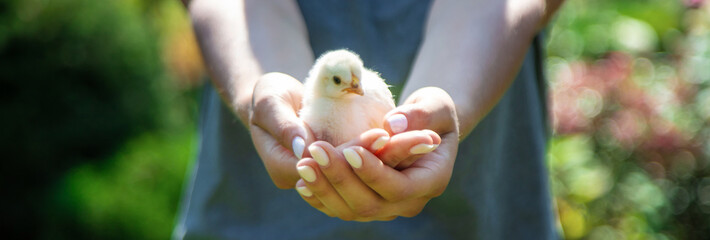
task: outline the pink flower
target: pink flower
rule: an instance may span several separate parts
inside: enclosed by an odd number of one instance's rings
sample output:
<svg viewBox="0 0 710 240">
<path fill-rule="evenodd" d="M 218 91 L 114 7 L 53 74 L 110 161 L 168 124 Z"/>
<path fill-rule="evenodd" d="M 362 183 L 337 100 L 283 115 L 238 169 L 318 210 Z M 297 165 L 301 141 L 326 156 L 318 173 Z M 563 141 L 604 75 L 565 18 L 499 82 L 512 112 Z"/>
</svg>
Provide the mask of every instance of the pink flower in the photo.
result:
<svg viewBox="0 0 710 240">
<path fill-rule="evenodd" d="M 704 0 L 685 0 L 684 3 L 688 8 L 692 8 L 696 9 L 702 7 L 704 4 Z"/>
</svg>

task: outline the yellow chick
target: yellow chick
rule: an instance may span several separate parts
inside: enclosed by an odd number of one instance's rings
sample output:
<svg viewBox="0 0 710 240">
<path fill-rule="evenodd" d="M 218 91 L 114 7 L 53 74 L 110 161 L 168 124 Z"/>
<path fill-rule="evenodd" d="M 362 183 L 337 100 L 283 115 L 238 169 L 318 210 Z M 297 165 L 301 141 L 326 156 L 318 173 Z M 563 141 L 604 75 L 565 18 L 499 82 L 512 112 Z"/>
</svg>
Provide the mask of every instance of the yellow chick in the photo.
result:
<svg viewBox="0 0 710 240">
<path fill-rule="evenodd" d="M 383 128 L 384 115 L 396 106 L 388 86 L 377 72 L 365 68 L 362 61 L 358 55 L 348 50 L 337 50 L 325 53 L 317 59 L 305 82 L 305 87 L 301 109 L 299 113 L 301 119 L 308 124 L 318 140 L 326 141 L 336 146 L 351 140 L 367 130 L 374 128 Z"/>
</svg>

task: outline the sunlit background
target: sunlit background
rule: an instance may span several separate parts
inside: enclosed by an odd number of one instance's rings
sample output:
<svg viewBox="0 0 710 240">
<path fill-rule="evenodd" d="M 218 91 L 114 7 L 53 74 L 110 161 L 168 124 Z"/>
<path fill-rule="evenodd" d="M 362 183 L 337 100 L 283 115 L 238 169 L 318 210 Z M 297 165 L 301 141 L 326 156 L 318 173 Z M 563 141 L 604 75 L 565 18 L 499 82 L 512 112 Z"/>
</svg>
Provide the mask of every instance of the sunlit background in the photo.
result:
<svg viewBox="0 0 710 240">
<path fill-rule="evenodd" d="M 2 222 L 11 229 L 5 235 L 52 239 L 168 239 L 174 225 L 184 179 L 196 153 L 196 123 L 201 92 L 206 77 L 187 14 L 178 0 L 5 0 L 0 3 L 0 116 L 2 156 Z M 550 176 L 562 236 L 569 239 L 707 239 L 710 235 L 710 55 L 710 5 L 702 0 L 568 0 L 545 32 L 547 47 L 546 67 L 554 132 L 548 151 Z"/>
</svg>

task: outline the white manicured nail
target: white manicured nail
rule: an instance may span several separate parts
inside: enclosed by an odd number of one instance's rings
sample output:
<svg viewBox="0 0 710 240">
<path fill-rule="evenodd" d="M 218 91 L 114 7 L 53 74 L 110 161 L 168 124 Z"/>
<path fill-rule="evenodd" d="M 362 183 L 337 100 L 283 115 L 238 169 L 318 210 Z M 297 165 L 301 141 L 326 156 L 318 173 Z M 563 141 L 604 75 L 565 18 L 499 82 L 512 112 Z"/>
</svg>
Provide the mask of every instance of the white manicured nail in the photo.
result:
<svg viewBox="0 0 710 240">
<path fill-rule="evenodd" d="M 304 139 L 298 136 L 295 136 L 292 142 L 292 146 L 294 154 L 298 159 L 301 159 L 302 157 L 305 146 L 305 142 Z"/>
<path fill-rule="evenodd" d="M 371 149 L 375 151 L 376 151 L 382 148 L 389 140 L 390 139 L 389 136 L 384 136 L 380 137 L 376 140 L 375 140 L 371 146 Z"/>
<path fill-rule="evenodd" d="M 305 180 L 309 182 L 314 182 L 316 179 L 315 171 L 310 167 L 306 165 L 302 166 L 297 167 L 297 170 L 300 176 Z"/>
<path fill-rule="evenodd" d="M 296 190 L 302 195 L 307 197 L 311 197 L 313 195 L 311 191 L 306 187 L 304 186 L 299 186 L 301 187 L 296 187 Z"/>
<path fill-rule="evenodd" d="M 354 150 L 350 148 L 348 148 L 343 150 L 343 154 L 345 157 L 348 163 L 354 168 L 360 168 L 362 165 L 362 160 L 359 154 Z"/>
<path fill-rule="evenodd" d="M 391 116 L 390 116 L 387 120 L 393 133 L 398 133 L 403 132 L 407 129 L 408 125 L 407 119 L 405 115 L 401 114 L 396 114 Z"/>
<path fill-rule="evenodd" d="M 308 147 L 308 149 L 311 154 L 313 158 L 319 165 L 323 166 L 327 166 L 329 162 L 329 158 L 327 154 L 322 148 L 317 146 L 312 145 Z"/>
<path fill-rule="evenodd" d="M 413 154 L 421 154 L 428 153 L 434 150 L 438 145 L 426 144 L 418 144 L 410 149 L 410 153 Z"/>
</svg>

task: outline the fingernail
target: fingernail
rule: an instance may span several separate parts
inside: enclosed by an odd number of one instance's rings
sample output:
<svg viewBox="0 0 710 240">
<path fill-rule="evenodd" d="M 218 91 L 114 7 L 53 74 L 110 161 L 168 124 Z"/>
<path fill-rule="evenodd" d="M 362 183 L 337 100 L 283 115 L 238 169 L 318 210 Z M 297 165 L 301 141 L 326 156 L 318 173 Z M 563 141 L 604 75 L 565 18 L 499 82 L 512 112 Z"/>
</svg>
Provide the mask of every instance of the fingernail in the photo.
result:
<svg viewBox="0 0 710 240">
<path fill-rule="evenodd" d="M 371 149 L 375 151 L 376 151 L 382 148 L 388 141 L 390 139 L 389 136 L 384 136 L 380 137 L 376 140 L 375 140 L 371 146 Z"/>
<path fill-rule="evenodd" d="M 314 182 L 316 179 L 315 171 L 310 167 L 306 165 L 302 166 L 297 167 L 297 170 L 300 176 L 305 180 L 309 182 Z"/>
<path fill-rule="evenodd" d="M 323 166 L 327 166 L 329 162 L 329 159 L 327 154 L 322 148 L 317 146 L 312 145 L 308 147 L 308 149 L 311 154 L 313 158 L 319 165 Z"/>
<path fill-rule="evenodd" d="M 311 197 L 312 195 L 312 193 L 307 187 L 303 186 L 298 186 L 300 187 L 296 187 L 296 190 L 302 195 L 307 197 Z"/>
<path fill-rule="evenodd" d="M 393 133 L 398 133 L 402 132 L 406 130 L 408 126 L 407 119 L 403 114 L 397 114 L 390 116 L 387 120 Z"/>
<path fill-rule="evenodd" d="M 428 153 L 434 150 L 438 145 L 426 144 L 418 144 L 410 149 L 410 153 L 413 154 L 421 154 Z"/>
<path fill-rule="evenodd" d="M 354 150 L 350 148 L 348 148 L 343 150 L 343 153 L 348 163 L 354 168 L 360 168 L 362 165 L 362 160 L 359 154 Z"/>
<path fill-rule="evenodd" d="M 301 159 L 302 157 L 305 146 L 305 142 L 304 139 L 298 136 L 295 136 L 292 142 L 292 146 L 294 154 L 298 159 Z"/>
</svg>

